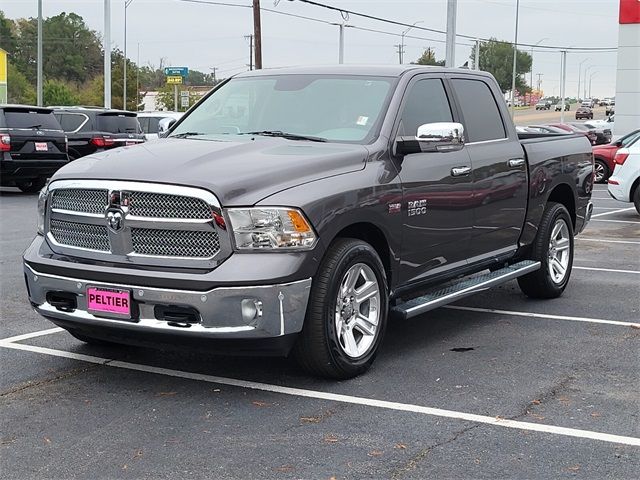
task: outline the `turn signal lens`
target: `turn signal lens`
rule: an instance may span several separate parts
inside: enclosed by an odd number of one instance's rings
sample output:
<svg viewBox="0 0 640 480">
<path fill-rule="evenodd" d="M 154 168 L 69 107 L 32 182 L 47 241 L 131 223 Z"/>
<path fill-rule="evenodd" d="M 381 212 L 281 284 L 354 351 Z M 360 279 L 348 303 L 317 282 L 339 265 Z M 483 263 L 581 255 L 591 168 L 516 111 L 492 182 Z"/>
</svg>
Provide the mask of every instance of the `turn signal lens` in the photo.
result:
<svg viewBox="0 0 640 480">
<path fill-rule="evenodd" d="M 299 211 L 295 210 L 287 210 L 287 215 L 288 215 L 292 225 L 296 232 L 303 233 L 307 233 L 311 231 L 311 228 L 302 215 Z"/>
<path fill-rule="evenodd" d="M 11 145 L 10 147 L 11 140 L 10 136 L 7 134 L 1 134 L 0 137 L 0 152 L 6 152 L 10 151 Z"/>
</svg>

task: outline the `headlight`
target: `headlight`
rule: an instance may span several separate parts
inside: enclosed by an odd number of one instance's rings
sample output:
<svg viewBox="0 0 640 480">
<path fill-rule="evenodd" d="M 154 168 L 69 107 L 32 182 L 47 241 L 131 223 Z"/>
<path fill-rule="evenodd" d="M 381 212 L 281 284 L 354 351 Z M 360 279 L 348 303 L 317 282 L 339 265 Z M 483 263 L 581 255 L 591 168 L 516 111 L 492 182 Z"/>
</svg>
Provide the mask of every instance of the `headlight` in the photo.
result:
<svg viewBox="0 0 640 480">
<path fill-rule="evenodd" d="M 317 238 L 310 224 L 299 209 L 280 207 L 255 207 L 253 208 L 236 208 L 227 210 L 234 236 L 236 248 L 240 250 L 267 249 L 309 249 L 313 247 Z"/>
<path fill-rule="evenodd" d="M 46 206 L 46 202 L 48 194 L 48 183 L 40 190 L 37 205 L 38 213 L 37 233 L 44 236 L 44 229 Z"/>
</svg>

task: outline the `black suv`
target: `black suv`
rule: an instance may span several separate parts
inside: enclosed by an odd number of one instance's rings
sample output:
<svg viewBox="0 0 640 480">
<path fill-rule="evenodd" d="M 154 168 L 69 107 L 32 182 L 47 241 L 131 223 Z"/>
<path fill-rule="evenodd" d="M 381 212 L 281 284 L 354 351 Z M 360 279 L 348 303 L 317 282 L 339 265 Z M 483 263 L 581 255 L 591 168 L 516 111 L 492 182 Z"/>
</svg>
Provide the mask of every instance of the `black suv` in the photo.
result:
<svg viewBox="0 0 640 480">
<path fill-rule="evenodd" d="M 55 115 L 69 139 L 69 156 L 71 160 L 119 146 L 132 145 L 144 142 L 144 136 L 138 122 L 136 113 L 132 112 L 94 107 L 53 107 Z"/>
<path fill-rule="evenodd" d="M 41 189 L 45 184 L 47 179 L 59 168 L 69 162 L 67 151 L 67 138 L 51 109 L 22 105 L 0 105 L 0 186 L 16 186 L 24 192 L 35 192 Z"/>
</svg>

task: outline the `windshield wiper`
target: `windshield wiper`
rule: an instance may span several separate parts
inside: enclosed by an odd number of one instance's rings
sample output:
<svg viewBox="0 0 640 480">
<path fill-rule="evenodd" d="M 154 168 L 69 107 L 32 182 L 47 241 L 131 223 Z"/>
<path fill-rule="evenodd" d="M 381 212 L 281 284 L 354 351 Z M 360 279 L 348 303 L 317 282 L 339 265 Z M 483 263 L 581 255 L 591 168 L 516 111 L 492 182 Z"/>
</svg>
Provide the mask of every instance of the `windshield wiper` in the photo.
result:
<svg viewBox="0 0 640 480">
<path fill-rule="evenodd" d="M 317 142 L 327 142 L 327 139 L 321 137 L 302 135 L 291 133 L 284 132 L 277 130 L 264 130 L 262 131 L 244 132 L 240 135 L 256 135 L 276 137 L 280 137 L 291 140 L 305 140 Z"/>
<path fill-rule="evenodd" d="M 29 127 L 26 128 L 33 129 L 40 129 L 41 126 L 42 128 L 42 124 L 35 124 L 37 125 L 33 125 Z"/>
<path fill-rule="evenodd" d="M 182 132 L 184 133 L 180 133 L 172 135 L 171 134 L 169 138 L 186 138 L 192 136 L 206 135 L 206 133 L 198 132 Z"/>
</svg>

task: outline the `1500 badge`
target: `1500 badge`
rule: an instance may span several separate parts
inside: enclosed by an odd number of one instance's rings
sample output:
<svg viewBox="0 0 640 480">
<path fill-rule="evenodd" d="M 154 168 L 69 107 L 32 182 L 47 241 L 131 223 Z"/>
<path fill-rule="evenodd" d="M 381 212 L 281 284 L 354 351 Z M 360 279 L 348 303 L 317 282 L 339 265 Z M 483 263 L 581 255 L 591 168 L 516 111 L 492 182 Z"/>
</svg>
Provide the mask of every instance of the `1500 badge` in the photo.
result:
<svg viewBox="0 0 640 480">
<path fill-rule="evenodd" d="M 408 216 L 413 216 L 425 214 L 427 213 L 427 200 L 417 200 L 415 201 L 408 201 Z"/>
</svg>

